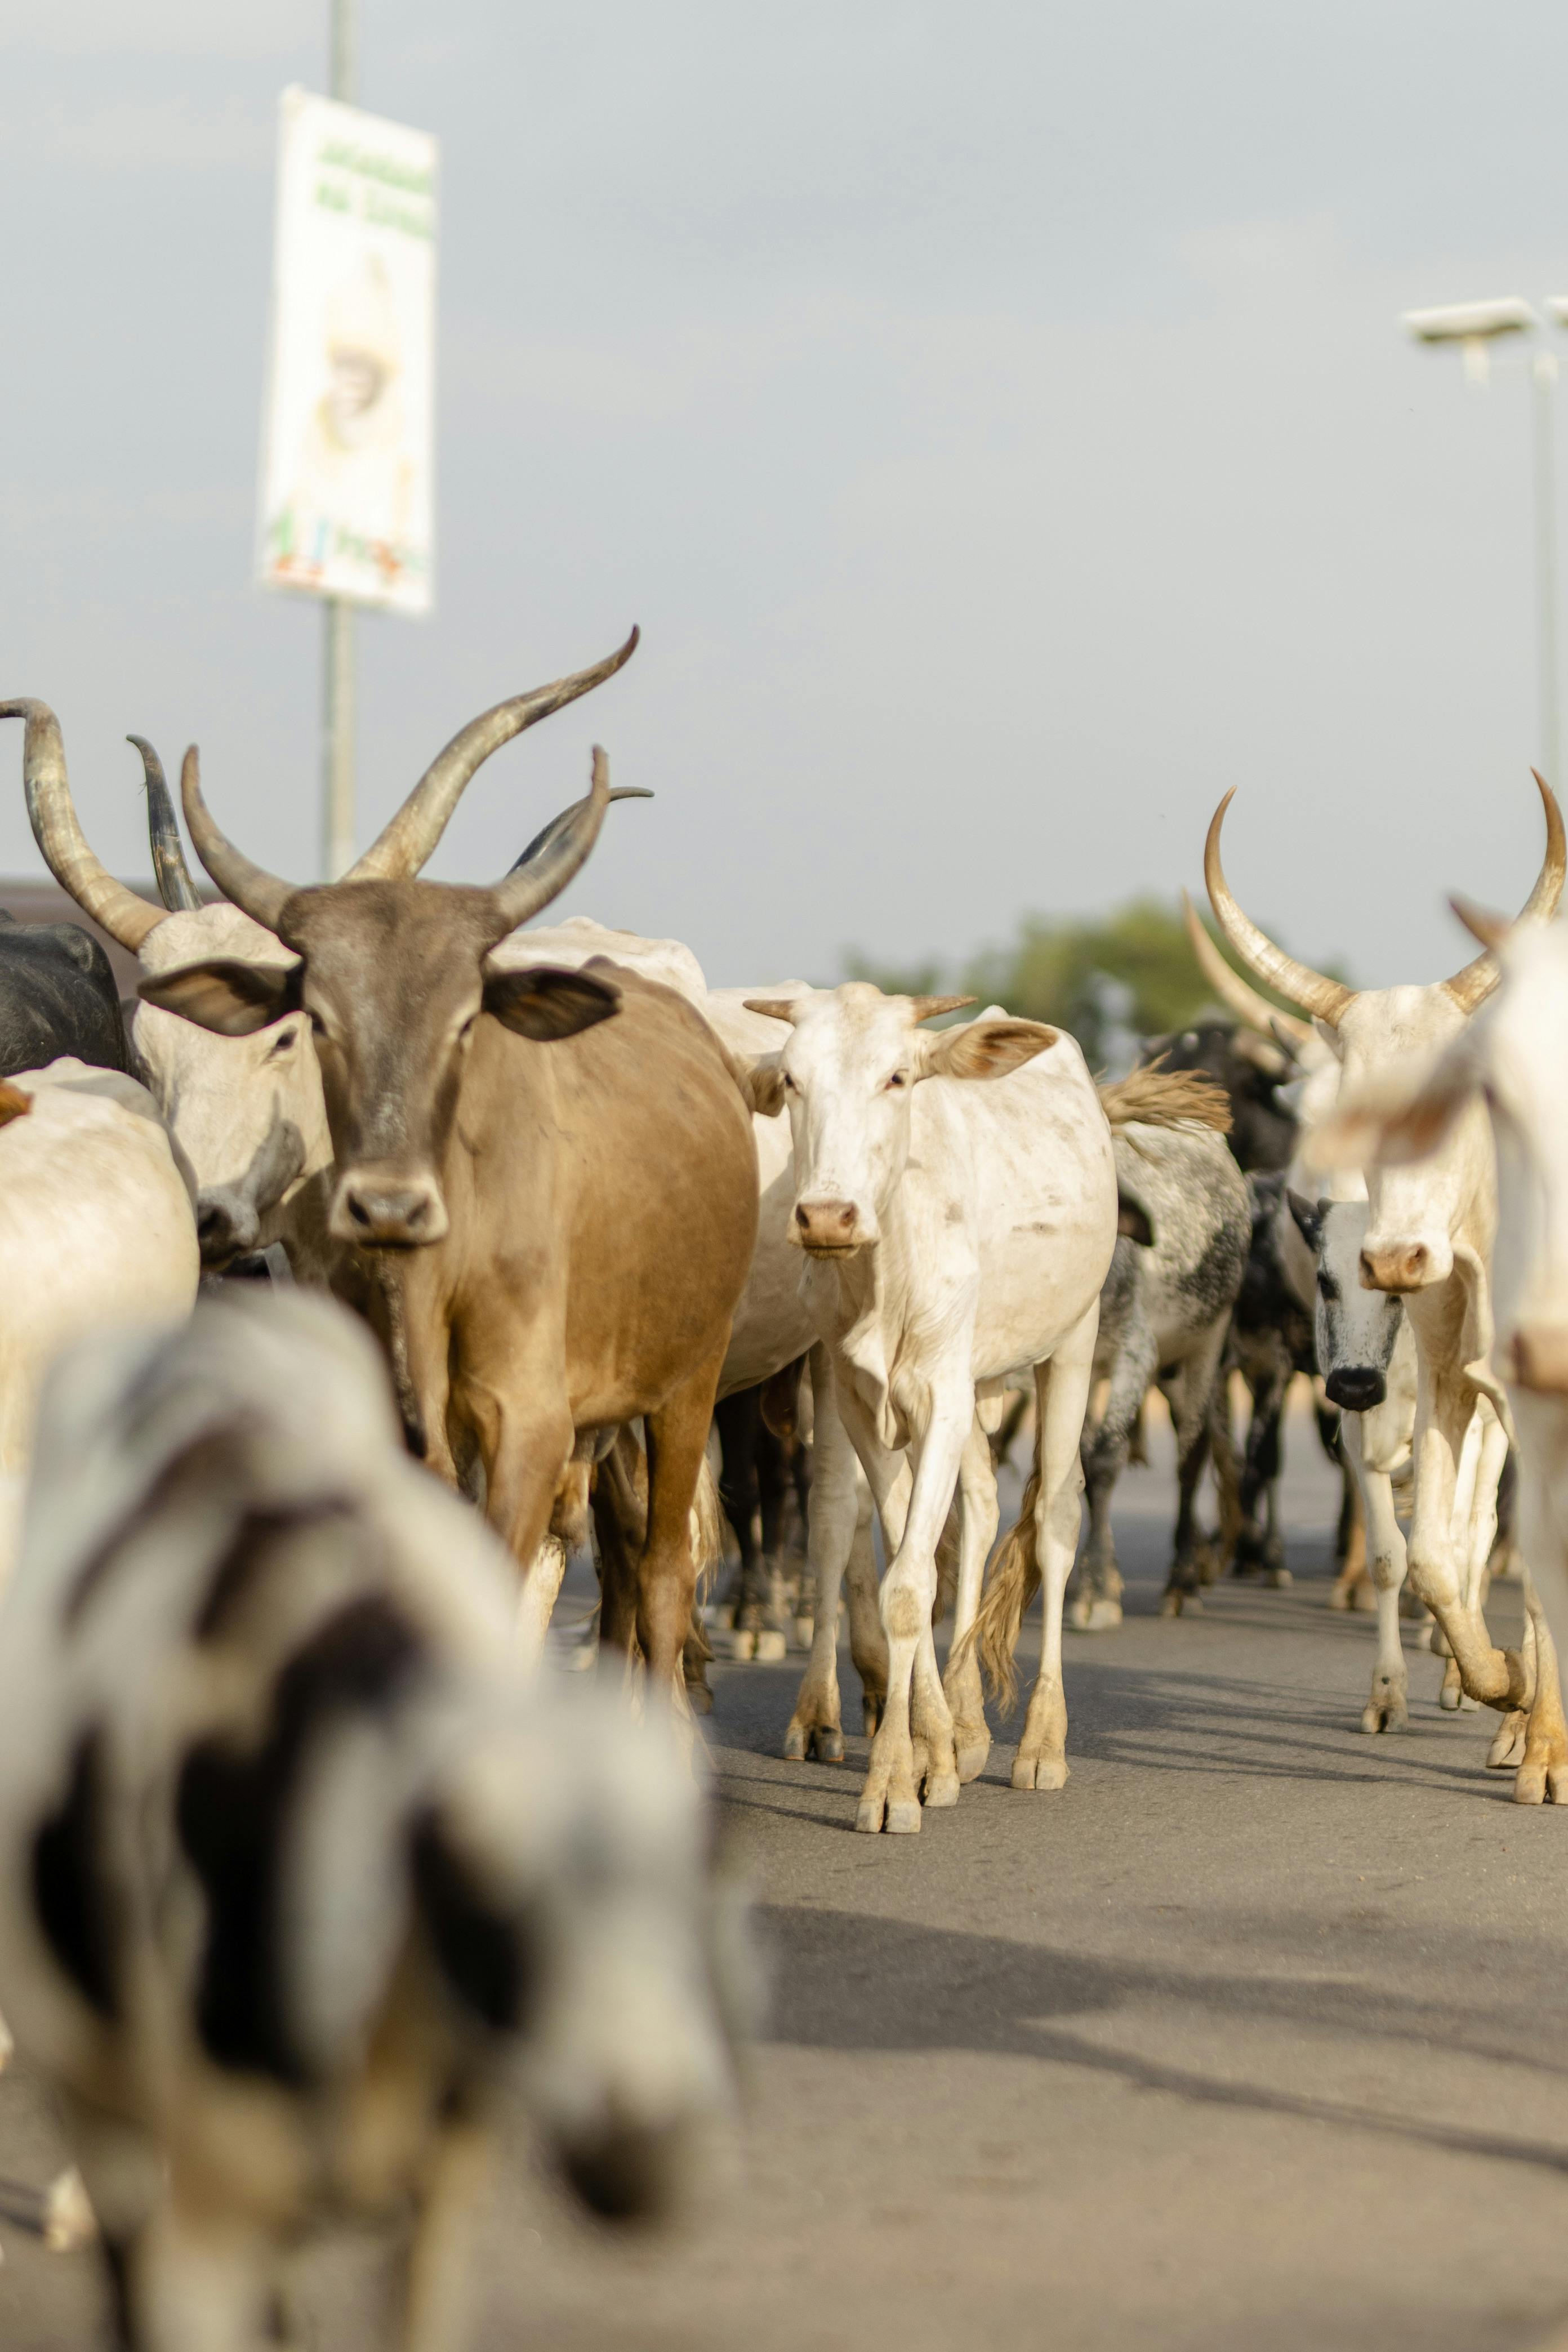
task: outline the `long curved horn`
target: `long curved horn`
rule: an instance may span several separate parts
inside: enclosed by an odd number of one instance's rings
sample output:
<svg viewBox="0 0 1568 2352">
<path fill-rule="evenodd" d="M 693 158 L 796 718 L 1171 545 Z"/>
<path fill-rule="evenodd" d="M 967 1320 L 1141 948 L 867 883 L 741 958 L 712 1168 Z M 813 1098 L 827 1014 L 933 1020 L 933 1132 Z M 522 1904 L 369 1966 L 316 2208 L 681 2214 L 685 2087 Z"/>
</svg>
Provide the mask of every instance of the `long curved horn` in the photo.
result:
<svg viewBox="0 0 1568 2352">
<path fill-rule="evenodd" d="M 198 748 L 193 744 L 185 751 L 182 771 L 182 799 L 187 827 L 204 867 L 226 897 L 259 925 L 281 937 L 279 919 L 284 906 L 297 887 L 269 873 L 243 856 L 226 838 L 208 812 L 200 787 Z"/>
<path fill-rule="evenodd" d="M 26 722 L 23 760 L 25 794 L 33 833 L 47 864 L 63 888 L 119 945 L 134 954 L 166 914 L 108 874 L 83 835 L 70 793 L 61 731 L 55 713 L 41 700 L 24 698 L 0 703 L 0 718 L 22 717 Z"/>
<path fill-rule="evenodd" d="M 573 804 L 552 819 L 532 839 L 509 870 L 514 875 L 528 866 L 558 838 L 563 830 L 587 803 L 584 801 Z M 651 798 L 656 795 L 648 787 L 613 787 L 608 795 L 611 803 L 635 798 Z"/>
<path fill-rule="evenodd" d="M 1184 887 L 1182 894 L 1184 920 L 1194 956 L 1202 973 L 1219 999 L 1248 1027 L 1273 1045 L 1277 1030 L 1282 1030 L 1297 1043 L 1306 1043 L 1311 1036 L 1310 1025 L 1267 1003 L 1223 958 L 1204 926 L 1189 894 Z"/>
<path fill-rule="evenodd" d="M 155 750 L 147 740 L 133 734 L 126 737 L 142 756 L 148 808 L 149 841 L 159 894 L 166 911 L 198 911 L 202 903 L 189 874 L 163 765 Z"/>
<path fill-rule="evenodd" d="M 441 751 L 378 836 L 342 878 L 348 880 L 409 878 L 418 873 L 433 853 L 466 787 L 480 764 L 511 738 L 607 679 L 628 662 L 639 641 L 640 631 L 634 626 L 626 643 L 608 657 L 591 667 L 500 704 L 468 723 Z"/>
<path fill-rule="evenodd" d="M 1223 821 L 1235 792 L 1234 786 L 1222 800 L 1209 825 L 1205 852 L 1205 877 L 1215 914 L 1230 944 L 1253 971 L 1284 997 L 1335 1026 L 1356 992 L 1342 983 L 1333 982 L 1285 954 L 1245 915 L 1230 891 L 1221 864 L 1219 843 Z"/>
<path fill-rule="evenodd" d="M 911 1019 L 916 1024 L 974 1004 L 978 1000 L 973 994 L 951 994 L 947 995 L 918 994 L 911 998 Z"/>
<path fill-rule="evenodd" d="M 1462 924 L 1483 947 L 1494 952 L 1501 948 L 1514 928 L 1512 919 L 1487 909 L 1460 895 L 1450 896 L 1449 903 L 1451 909 Z"/>
<path fill-rule="evenodd" d="M 597 838 L 610 801 L 607 758 L 597 745 L 592 754 L 592 786 L 588 796 L 560 814 L 545 831 L 544 842 L 523 869 L 513 869 L 493 893 L 505 917 L 507 932 L 516 929 L 557 898 L 584 864 Z"/>
<path fill-rule="evenodd" d="M 1541 795 L 1546 825 L 1547 840 L 1542 868 L 1519 919 L 1549 919 L 1555 912 L 1563 891 L 1568 859 L 1562 816 L 1555 796 L 1538 771 L 1531 771 Z M 1471 1013 L 1497 984 L 1500 971 L 1490 950 L 1479 956 L 1442 985 L 1465 1013 Z"/>
</svg>

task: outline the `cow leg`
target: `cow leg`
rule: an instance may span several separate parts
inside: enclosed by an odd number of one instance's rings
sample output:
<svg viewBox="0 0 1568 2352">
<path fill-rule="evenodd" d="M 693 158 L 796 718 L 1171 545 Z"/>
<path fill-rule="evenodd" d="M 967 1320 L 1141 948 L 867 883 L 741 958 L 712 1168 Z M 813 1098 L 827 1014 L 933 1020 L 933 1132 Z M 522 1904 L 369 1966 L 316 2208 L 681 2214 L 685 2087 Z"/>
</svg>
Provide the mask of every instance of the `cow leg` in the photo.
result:
<svg viewBox="0 0 1568 2352">
<path fill-rule="evenodd" d="M 1293 1365 L 1281 1339 L 1268 1352 L 1267 1368 L 1255 1384 L 1238 1500 L 1241 1522 L 1233 1566 L 1235 1574 L 1245 1575 L 1284 1566 L 1283 1546 L 1279 1537 L 1274 1507 L 1281 1464 L 1280 1428 Z M 1265 1506 L 1260 1525 L 1259 1501 Z"/>
<path fill-rule="evenodd" d="M 1105 1631 L 1121 1622 L 1123 1585 L 1117 1564 L 1110 1509 L 1116 1483 L 1129 1458 L 1129 1450 L 1148 1386 L 1158 1370 L 1156 1340 L 1142 1315 L 1130 1318 L 1115 1360 L 1104 1412 L 1097 1431 L 1084 1433 L 1082 1465 L 1089 1503 L 1089 1532 L 1079 1570 L 1079 1587 L 1068 1620 L 1079 1631 Z"/>
<path fill-rule="evenodd" d="M 686 1379 L 658 1411 L 646 1416 L 648 1490 L 647 1538 L 637 1570 L 637 1635 L 646 1658 L 650 1684 L 655 1690 L 678 1695 L 682 1648 L 689 1630 L 696 1584 L 696 1569 L 691 1544 L 690 1514 L 706 1447 L 728 1335 L 722 1347 Z"/>
<path fill-rule="evenodd" d="M 847 1592 L 851 1659 L 862 1686 L 862 1727 L 866 1737 L 873 1737 L 886 1709 L 889 1666 L 888 1645 L 879 1613 L 879 1591 L 875 1538 L 875 1506 L 869 1486 L 857 1457 L 854 1462 L 855 1521 L 845 1580 Z"/>
<path fill-rule="evenodd" d="M 1526 1647 L 1533 1654 L 1535 1684 L 1533 1702 L 1513 1746 L 1519 1751 L 1507 1759 L 1519 1764 L 1513 1794 L 1516 1802 L 1568 1804 L 1568 1726 L 1564 1720 L 1558 1655 L 1529 1570 L 1525 1570 L 1524 1596 L 1527 1616 Z M 1492 1764 L 1496 1749 L 1514 1728 L 1514 1718 L 1507 1717 L 1487 1762 Z"/>
<path fill-rule="evenodd" d="M 279 2251 L 252 2218 L 219 2212 L 204 2183 L 194 2185 L 176 2165 L 166 2194 L 142 2237 L 131 2282 L 132 2343 L 137 2352 L 279 2352 L 282 2305 L 275 2286 Z"/>
<path fill-rule="evenodd" d="M 811 1650 L 782 1751 L 787 1759 L 801 1760 L 813 1754 L 824 1761 L 842 1762 L 844 1751 L 837 1666 L 837 1632 L 841 1585 L 855 1540 L 858 1505 L 855 1454 L 838 1413 L 828 1352 L 820 1343 L 810 1353 L 814 1421 L 814 1459 L 807 1522 L 808 1566 L 815 1591 L 815 1625 Z M 886 1691 L 885 1659 L 878 1690 Z"/>
<path fill-rule="evenodd" d="M 518 1654 L 526 1670 L 537 1666 L 543 1655 L 548 1629 L 567 1566 L 566 1545 L 557 1536 L 547 1535 L 536 1552 L 524 1576 L 519 1601 L 517 1625 Z"/>
<path fill-rule="evenodd" d="M 959 1471 L 962 1518 L 958 1589 L 944 1691 L 953 1717 L 958 1775 L 961 1783 L 978 1778 L 990 1751 L 991 1737 L 985 1719 L 977 1645 L 963 1642 L 976 1615 L 985 1562 L 995 1538 L 1000 1516 L 990 1440 L 976 1418 L 966 1441 Z"/>
<path fill-rule="evenodd" d="M 1490 1411 L 1479 1401 L 1468 1425 L 1459 1456 L 1450 1515 L 1452 1545 L 1458 1561 L 1462 1605 L 1468 1611 L 1479 1615 L 1481 1574 L 1485 1565 L 1475 1560 L 1471 1540 L 1471 1528 L 1475 1515 L 1486 1419 Z M 1479 1703 L 1464 1694 L 1459 1666 L 1449 1647 L 1443 1650 L 1447 1659 L 1438 1703 L 1446 1710 L 1474 1709 Z"/>
<path fill-rule="evenodd" d="M 784 1508 L 789 1491 L 788 1464 L 783 1444 L 760 1416 L 755 1460 L 762 1546 L 759 1565 L 763 1622 L 769 1630 L 787 1634 L 792 1629 L 795 1613 L 784 1575 L 783 1558 L 783 1529 Z"/>
<path fill-rule="evenodd" d="M 1458 1287 L 1450 1282 L 1436 1295 L 1411 1293 L 1405 1307 L 1417 1342 L 1418 1387 L 1413 1448 L 1415 1463 L 1415 1510 L 1406 1550 L 1412 1591 L 1433 1611 L 1458 1665 L 1462 1688 L 1469 1696 L 1507 1714 L 1529 1706 L 1533 1699 L 1532 1678 L 1521 1654 L 1496 1649 L 1479 1611 L 1468 1606 L 1455 1557 L 1453 1509 L 1459 1465 L 1474 1407 L 1474 1391 L 1462 1375 L 1447 1368 L 1458 1360 L 1464 1306 L 1442 1295 Z"/>
<path fill-rule="evenodd" d="M 1345 1611 L 1365 1604 L 1359 1599 L 1369 1582 L 1369 1556 L 1365 1509 L 1348 1451 L 1350 1444 L 1348 1417 L 1342 1417 L 1342 1444 L 1346 1449 L 1342 1466 L 1345 1488 L 1339 1524 L 1346 1538 L 1339 1555 L 1342 1563 L 1329 1597 L 1330 1610 Z"/>
<path fill-rule="evenodd" d="M 1222 1363 L 1211 1396 L 1208 1415 L 1210 1459 L 1214 1473 L 1219 1515 L 1216 1559 L 1211 1560 L 1205 1580 L 1212 1583 L 1221 1565 L 1234 1562 L 1240 1538 L 1239 1466 L 1235 1446 L 1231 1412 L 1229 1364 Z"/>
<path fill-rule="evenodd" d="M 1036 1367 L 1037 1407 L 1037 1490 L 1034 1511 L 1034 1543 L 1044 1594 L 1041 1663 L 1012 1772 L 1015 1789 L 1058 1790 L 1069 1776 L 1065 1751 L 1068 1723 L 1062 1672 L 1062 1603 L 1078 1542 L 1083 1478 L 1079 1441 L 1091 1379 L 1099 1312 L 1098 1298 L 1079 1325 L 1062 1340 L 1050 1360 Z"/>
<path fill-rule="evenodd" d="M 1209 1402 L 1226 1337 L 1224 1321 L 1215 1324 L 1182 1367 L 1167 1393 L 1172 1405 L 1178 1453 L 1178 1511 L 1173 1560 L 1162 1602 L 1162 1615 L 1176 1615 L 1185 1608 L 1195 1614 L 1201 1608 L 1202 1576 L 1195 1527 L 1195 1496 L 1207 1454 Z"/>
<path fill-rule="evenodd" d="M 732 1627 L 755 1633 L 761 1622 L 754 1520 L 758 1510 L 757 1445 L 762 1425 L 760 1388 L 751 1388 L 718 1402 L 713 1420 L 720 1437 L 721 1467 L 718 1484 L 721 1502 L 736 1538 L 740 1558 L 738 1570 L 722 1606 Z"/>
<path fill-rule="evenodd" d="M 1394 1511 L 1392 1484 L 1386 1473 L 1368 1466 L 1363 1456 L 1364 1434 L 1361 1414 L 1345 1413 L 1342 1437 L 1361 1496 L 1365 1523 L 1367 1563 L 1377 1597 L 1377 1653 L 1369 1700 L 1362 1717 L 1363 1731 L 1371 1734 L 1404 1728 L 1408 1720 L 1407 1672 L 1400 1634 L 1400 1594 L 1406 1574 L 1405 1541 Z"/>
<path fill-rule="evenodd" d="M 466 2339 L 466 2315 L 470 2299 L 468 2279 L 474 2228 L 491 2154 L 489 2137 L 465 2119 L 442 2125 L 421 2181 L 414 2225 L 406 2245 L 401 2285 L 400 2352 L 449 2352 Z"/>
<path fill-rule="evenodd" d="M 910 1450 L 916 1458 L 911 1486 L 905 1487 L 903 1457 L 882 1447 L 858 1402 L 842 1395 L 841 1410 L 877 1500 L 892 1559 L 882 1584 L 879 1606 L 889 1657 L 887 1706 L 874 1742 L 855 1825 L 864 1832 L 917 1833 L 921 1825 L 920 1782 L 925 1780 L 925 1802 L 935 1807 L 956 1803 L 959 1786 L 951 1712 L 935 1675 L 931 1621 L 937 1584 L 936 1547 L 948 1514 L 962 1454 L 974 1416 L 973 1391 L 965 1363 L 962 1377 L 933 1384 L 929 1426 Z"/>
</svg>

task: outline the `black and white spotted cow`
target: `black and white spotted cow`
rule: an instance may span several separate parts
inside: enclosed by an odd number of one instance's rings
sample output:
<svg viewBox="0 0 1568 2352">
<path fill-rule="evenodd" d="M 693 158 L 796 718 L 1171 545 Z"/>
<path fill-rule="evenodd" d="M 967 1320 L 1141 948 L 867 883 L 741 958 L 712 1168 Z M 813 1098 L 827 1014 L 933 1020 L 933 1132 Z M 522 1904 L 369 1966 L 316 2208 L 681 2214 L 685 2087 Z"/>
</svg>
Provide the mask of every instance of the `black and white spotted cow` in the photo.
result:
<svg viewBox="0 0 1568 2352">
<path fill-rule="evenodd" d="M 577 2194 L 605 2215 L 647 2211 L 672 2188 L 690 2126 L 726 2098 L 730 2075 L 700 1805 L 689 1775 L 658 1726 L 637 1729 L 606 1696 L 525 1679 L 513 1660 L 514 1588 L 506 1559 L 474 1515 L 406 1457 L 371 1339 L 327 1300 L 283 1292 L 212 1299 L 182 1331 L 122 1334 L 68 1355 L 47 1387 L 19 1561 L 0 1626 L 0 2002 L 20 2044 L 57 2088 L 110 2261 L 121 2345 L 145 2352 L 241 2352 L 285 2338 L 278 2266 L 300 2234 L 335 2216 L 392 2219 L 405 2233 L 401 2335 L 405 2352 L 451 2352 L 460 2340 L 464 2240 L 498 2093 L 517 2086 Z"/>
</svg>

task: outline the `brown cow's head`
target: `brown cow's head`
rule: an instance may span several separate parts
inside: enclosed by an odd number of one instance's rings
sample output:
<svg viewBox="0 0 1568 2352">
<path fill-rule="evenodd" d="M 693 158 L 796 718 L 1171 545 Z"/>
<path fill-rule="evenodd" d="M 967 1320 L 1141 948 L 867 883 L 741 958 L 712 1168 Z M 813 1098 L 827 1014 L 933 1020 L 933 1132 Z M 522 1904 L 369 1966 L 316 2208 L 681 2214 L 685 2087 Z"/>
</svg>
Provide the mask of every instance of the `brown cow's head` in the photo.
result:
<svg viewBox="0 0 1568 2352">
<path fill-rule="evenodd" d="M 589 856 L 611 796 L 605 754 L 595 750 L 591 793 L 552 823 L 501 885 L 485 890 L 383 877 L 370 851 L 344 882 L 299 889 L 255 866 L 226 841 L 205 807 L 194 746 L 181 779 L 187 823 L 205 866 L 228 897 L 296 953 L 289 968 L 219 958 L 143 979 L 142 999 L 222 1035 L 245 1035 L 301 1011 L 308 1018 L 320 1066 L 337 1173 L 329 1217 L 334 1237 L 367 1248 L 414 1248 L 441 1240 L 449 1223 L 438 1173 L 453 1122 L 465 1061 L 481 1015 L 539 1043 L 567 1037 L 616 1013 L 621 999 L 613 984 L 577 970 L 494 970 L 489 952 L 560 893 Z M 518 726 L 511 715 L 535 696 L 486 714 L 449 745 L 416 793 L 436 786 L 447 795 Z M 630 645 L 599 672 L 605 675 L 630 653 Z"/>
</svg>

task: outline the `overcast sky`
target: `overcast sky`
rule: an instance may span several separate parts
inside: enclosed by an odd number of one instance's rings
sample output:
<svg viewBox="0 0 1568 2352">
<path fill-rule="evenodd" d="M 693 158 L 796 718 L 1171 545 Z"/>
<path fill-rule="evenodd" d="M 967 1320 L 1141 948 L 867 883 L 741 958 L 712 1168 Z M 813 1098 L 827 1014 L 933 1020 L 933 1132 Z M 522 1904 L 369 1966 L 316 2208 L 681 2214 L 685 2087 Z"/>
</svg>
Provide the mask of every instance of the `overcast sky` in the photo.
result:
<svg viewBox="0 0 1568 2352">
<path fill-rule="evenodd" d="M 842 950 L 958 959 L 1032 911 L 1082 911 L 1200 881 L 1204 824 L 1231 784 L 1229 874 L 1246 905 L 1310 957 L 1341 956 L 1365 982 L 1433 977 L 1467 959 L 1446 891 L 1517 904 L 1540 861 L 1527 388 L 1516 362 L 1478 394 L 1453 355 L 1412 347 L 1395 325 L 1402 308 L 1504 293 L 1568 293 L 1563 118 L 1568 21 L 1561 6 L 1231 0 L 363 0 L 363 103 L 442 140 L 437 615 L 362 621 L 361 840 L 458 725 L 487 704 L 599 656 L 639 620 L 645 642 L 626 674 L 481 770 L 432 872 L 489 879 L 584 782 L 591 740 L 658 802 L 619 809 L 564 909 L 688 940 L 715 982 L 837 975 Z M 0 0 L 0 195 L 7 333 L 0 386 L 0 695 L 41 695 L 60 711 L 83 822 L 110 864 L 147 870 L 132 728 L 170 761 L 195 736 L 214 810 L 249 853 L 304 880 L 316 873 L 321 614 L 249 585 L 278 90 L 324 85 L 326 0 Z M 19 728 L 1 738 L 0 872 L 38 870 L 20 793 Z"/>
</svg>

